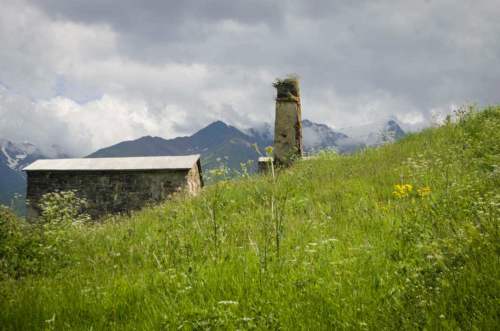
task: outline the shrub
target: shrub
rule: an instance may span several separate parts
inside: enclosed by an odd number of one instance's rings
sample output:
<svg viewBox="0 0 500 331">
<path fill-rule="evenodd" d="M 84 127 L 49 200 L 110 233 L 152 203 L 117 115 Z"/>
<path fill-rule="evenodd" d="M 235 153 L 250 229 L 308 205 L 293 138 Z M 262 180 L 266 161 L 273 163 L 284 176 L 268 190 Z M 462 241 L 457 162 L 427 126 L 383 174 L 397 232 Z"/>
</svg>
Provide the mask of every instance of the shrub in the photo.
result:
<svg viewBox="0 0 500 331">
<path fill-rule="evenodd" d="M 39 205 L 42 211 L 40 220 L 46 227 L 57 228 L 64 228 L 71 225 L 76 225 L 90 220 L 90 216 L 82 211 L 87 205 L 86 200 L 77 196 L 76 191 L 62 191 L 58 192 L 48 193 L 43 195 Z"/>
<path fill-rule="evenodd" d="M 68 250 L 71 243 L 70 234 L 71 229 L 90 219 L 88 215 L 81 212 L 86 203 L 84 199 L 79 199 L 74 191 L 49 193 L 43 196 L 40 205 L 42 210 L 41 217 L 33 223 L 28 223 L 23 219 L 18 218 L 9 208 L 0 205 L 0 279 L 11 278 L 20 278 L 28 275 L 52 273 L 71 263 L 71 259 Z"/>
<path fill-rule="evenodd" d="M 14 212 L 5 206 L 0 205 L 0 279 L 11 278 L 19 278 L 28 274 L 35 273 L 39 270 L 38 255 L 38 249 L 40 242 L 39 237 L 32 231 L 32 227 L 23 220 L 17 217 Z"/>
</svg>

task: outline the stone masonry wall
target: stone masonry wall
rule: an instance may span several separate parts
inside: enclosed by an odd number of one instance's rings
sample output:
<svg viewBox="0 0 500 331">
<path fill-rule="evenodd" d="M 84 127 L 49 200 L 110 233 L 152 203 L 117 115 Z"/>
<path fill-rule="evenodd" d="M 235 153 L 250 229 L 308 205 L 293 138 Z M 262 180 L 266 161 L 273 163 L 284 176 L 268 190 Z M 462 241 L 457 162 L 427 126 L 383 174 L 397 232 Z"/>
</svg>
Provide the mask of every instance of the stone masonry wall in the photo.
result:
<svg viewBox="0 0 500 331">
<path fill-rule="evenodd" d="M 273 153 L 276 164 L 280 164 L 289 165 L 294 158 L 300 158 L 302 155 L 302 138 L 301 115 L 301 108 L 299 86 L 299 81 L 295 78 L 288 78 L 283 80 L 279 80 L 274 83 L 274 86 L 277 90 L 275 124 L 274 147 Z"/>
<path fill-rule="evenodd" d="M 186 190 L 188 194 L 193 195 L 193 196 L 198 194 L 201 190 L 203 186 L 203 182 L 201 172 L 201 162 L 199 161 L 190 169 L 186 178 L 187 179 L 187 183 Z"/>
<path fill-rule="evenodd" d="M 43 194 L 56 191 L 76 190 L 78 196 L 86 199 L 89 205 L 86 211 L 91 217 L 95 219 L 107 214 L 127 212 L 133 210 L 139 209 L 149 203 L 159 202 L 167 199 L 170 194 L 184 190 L 193 195 L 200 191 L 202 184 L 198 171 L 197 164 L 191 170 L 160 170 L 138 171 L 28 171 L 28 178 L 27 196 L 28 204 L 28 218 L 32 219 L 38 216 L 40 212 L 38 205 Z"/>
</svg>

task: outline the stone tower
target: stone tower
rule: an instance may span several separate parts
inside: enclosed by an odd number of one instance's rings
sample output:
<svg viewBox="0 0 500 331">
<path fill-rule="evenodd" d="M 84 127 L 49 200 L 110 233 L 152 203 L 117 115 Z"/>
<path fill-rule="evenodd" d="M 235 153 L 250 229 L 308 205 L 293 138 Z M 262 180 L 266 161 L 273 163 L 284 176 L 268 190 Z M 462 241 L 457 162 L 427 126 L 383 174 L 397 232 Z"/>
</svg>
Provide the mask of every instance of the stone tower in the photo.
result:
<svg viewBox="0 0 500 331">
<path fill-rule="evenodd" d="M 278 79 L 273 85 L 277 90 L 275 122 L 274 149 L 274 159 L 277 164 L 285 165 L 289 165 L 293 160 L 302 156 L 303 147 L 302 142 L 301 109 L 299 83 L 297 78 L 293 77 L 289 77 L 282 80 Z"/>
</svg>

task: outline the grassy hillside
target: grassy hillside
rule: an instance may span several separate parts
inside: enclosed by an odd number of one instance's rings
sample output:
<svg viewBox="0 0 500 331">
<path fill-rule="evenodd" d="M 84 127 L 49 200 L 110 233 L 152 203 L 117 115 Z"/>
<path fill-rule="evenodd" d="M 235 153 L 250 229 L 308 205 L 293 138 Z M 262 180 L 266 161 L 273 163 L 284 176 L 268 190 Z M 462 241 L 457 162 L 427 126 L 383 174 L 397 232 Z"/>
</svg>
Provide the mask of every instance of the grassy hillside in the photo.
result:
<svg viewBox="0 0 500 331">
<path fill-rule="evenodd" d="M 349 156 L 323 154 L 316 158 L 299 162 L 291 169 L 278 172 L 275 180 L 270 176 L 257 176 L 210 186 L 198 198 L 177 200 L 125 217 L 111 219 L 102 224 L 73 226 L 58 231 L 50 245 L 38 237 L 41 254 L 30 253 L 27 243 L 3 253 L 5 269 L 9 263 L 32 264 L 32 272 L 5 271 L 0 282 L 0 324 L 3 329 L 80 329 L 84 330 L 203 329 L 465 329 L 498 329 L 500 321 L 499 209 L 500 205 L 500 110 L 499 106 L 477 113 L 460 114 L 460 122 L 409 136 L 397 143 Z"/>
</svg>

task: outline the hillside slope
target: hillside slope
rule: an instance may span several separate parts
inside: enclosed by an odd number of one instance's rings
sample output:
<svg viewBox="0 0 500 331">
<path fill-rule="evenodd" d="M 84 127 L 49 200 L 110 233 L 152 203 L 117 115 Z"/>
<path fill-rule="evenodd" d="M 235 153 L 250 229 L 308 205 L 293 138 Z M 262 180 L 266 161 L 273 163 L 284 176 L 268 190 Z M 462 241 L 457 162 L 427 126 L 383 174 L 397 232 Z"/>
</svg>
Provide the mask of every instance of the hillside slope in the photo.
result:
<svg viewBox="0 0 500 331">
<path fill-rule="evenodd" d="M 210 185 L 199 197 L 191 199 L 180 197 L 163 205 L 146 209 L 129 217 L 115 217 L 100 224 L 68 227 L 56 244 L 46 243 L 37 261 L 24 256 L 28 266 L 41 265 L 34 274 L 22 275 L 6 271 L 0 285 L 0 324 L 5 329 L 187 329 L 464 329 L 495 329 L 499 326 L 500 275 L 498 230 L 500 198 L 500 106 L 480 112 L 463 114 L 457 123 L 411 135 L 396 143 L 346 156 L 325 153 L 316 158 L 299 162 L 291 169 L 278 172 L 277 177 L 257 176 Z M 21 259 L 27 246 L 3 254 L 5 260 Z"/>
</svg>

